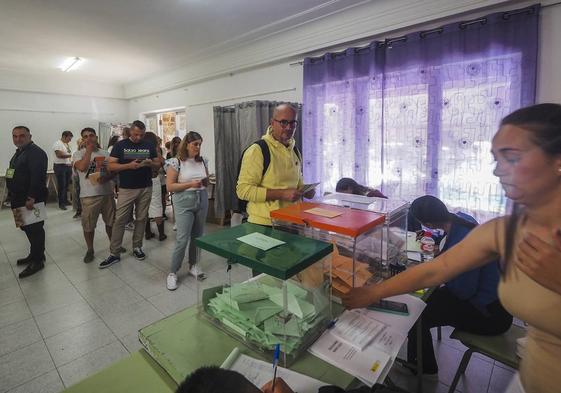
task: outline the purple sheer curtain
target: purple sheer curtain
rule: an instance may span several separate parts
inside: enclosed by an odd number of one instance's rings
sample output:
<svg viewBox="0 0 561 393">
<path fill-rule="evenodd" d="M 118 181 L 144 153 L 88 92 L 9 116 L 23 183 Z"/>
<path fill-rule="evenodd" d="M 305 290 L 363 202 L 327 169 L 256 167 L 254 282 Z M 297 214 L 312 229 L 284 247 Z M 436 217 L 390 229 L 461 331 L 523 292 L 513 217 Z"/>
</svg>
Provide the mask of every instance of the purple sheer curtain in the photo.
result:
<svg viewBox="0 0 561 393">
<path fill-rule="evenodd" d="M 388 196 L 408 200 L 427 194 L 438 196 L 450 207 L 471 213 L 483 221 L 504 212 L 506 201 L 497 179 L 492 174 L 494 166 L 490 151 L 492 138 L 502 117 L 516 109 L 534 103 L 536 82 L 539 4 L 523 9 L 492 14 L 476 20 L 446 25 L 441 28 L 371 44 L 362 48 L 350 48 L 340 53 L 330 53 L 318 58 L 306 58 L 304 64 L 303 152 L 304 160 L 304 175 L 306 182 L 321 182 L 320 192 L 333 191 L 340 177 L 352 177 L 360 183 L 379 188 Z"/>
</svg>

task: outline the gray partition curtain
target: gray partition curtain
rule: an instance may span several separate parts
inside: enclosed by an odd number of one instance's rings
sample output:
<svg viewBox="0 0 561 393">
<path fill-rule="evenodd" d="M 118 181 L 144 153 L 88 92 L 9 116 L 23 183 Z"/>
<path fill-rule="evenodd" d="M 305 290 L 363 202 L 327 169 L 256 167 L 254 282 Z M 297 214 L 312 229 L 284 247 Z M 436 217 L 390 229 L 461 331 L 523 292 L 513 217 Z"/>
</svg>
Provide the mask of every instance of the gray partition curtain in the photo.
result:
<svg viewBox="0 0 561 393">
<path fill-rule="evenodd" d="M 239 160 L 244 149 L 263 135 L 268 126 L 275 107 L 282 103 L 275 101 L 250 101 L 224 107 L 217 106 L 213 108 L 214 116 L 214 126 L 216 173 L 217 180 L 215 198 L 215 209 L 217 217 L 224 217 L 226 212 L 237 209 L 237 197 L 235 192 L 237 179 L 237 172 Z M 301 128 L 300 124 L 295 131 L 296 146 L 302 151 L 301 144 Z M 301 104 L 291 103 L 298 110 L 297 119 L 301 119 Z"/>
</svg>

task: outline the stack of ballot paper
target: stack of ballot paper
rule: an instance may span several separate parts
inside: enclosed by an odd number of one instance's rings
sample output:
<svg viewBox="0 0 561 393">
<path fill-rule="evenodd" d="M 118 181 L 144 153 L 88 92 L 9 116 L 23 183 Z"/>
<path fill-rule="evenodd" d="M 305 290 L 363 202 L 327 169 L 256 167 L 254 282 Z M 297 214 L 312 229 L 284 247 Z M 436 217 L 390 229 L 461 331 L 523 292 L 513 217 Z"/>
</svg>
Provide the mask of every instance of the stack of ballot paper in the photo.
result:
<svg viewBox="0 0 561 393">
<path fill-rule="evenodd" d="M 317 327 L 325 326 L 326 322 L 325 309 L 327 302 L 321 301 L 322 296 L 301 287 L 291 281 L 287 281 L 287 315 L 284 314 L 283 289 L 257 281 L 249 281 L 225 288 L 208 301 L 207 312 L 246 340 L 264 349 L 272 350 L 277 343 L 285 343 L 281 349 L 289 354 L 301 346 L 307 333 Z"/>
<path fill-rule="evenodd" d="M 357 312 L 345 311 L 338 319 L 332 330 L 332 334 L 348 344 L 361 351 L 363 350 L 386 329 L 387 325 L 384 323 L 375 319 L 366 317 Z"/>
<path fill-rule="evenodd" d="M 352 258 L 343 256 L 339 254 L 337 246 L 334 245 L 332 256 L 332 265 L 331 274 L 333 290 L 335 295 L 338 296 L 348 292 L 353 286 L 353 263 Z M 369 270 L 368 264 L 357 261 L 355 261 L 354 270 L 354 287 L 359 287 L 364 286 L 373 275 Z"/>
<path fill-rule="evenodd" d="M 426 304 L 419 298 L 409 295 L 398 295 L 387 299 L 408 304 L 409 315 L 399 315 L 365 309 L 359 309 L 351 311 L 345 311 L 330 330 L 325 331 L 322 335 L 308 350 L 312 354 L 354 376 L 369 386 L 384 380 L 388 373 L 401 347 L 407 338 L 407 334 L 419 317 Z"/>
</svg>

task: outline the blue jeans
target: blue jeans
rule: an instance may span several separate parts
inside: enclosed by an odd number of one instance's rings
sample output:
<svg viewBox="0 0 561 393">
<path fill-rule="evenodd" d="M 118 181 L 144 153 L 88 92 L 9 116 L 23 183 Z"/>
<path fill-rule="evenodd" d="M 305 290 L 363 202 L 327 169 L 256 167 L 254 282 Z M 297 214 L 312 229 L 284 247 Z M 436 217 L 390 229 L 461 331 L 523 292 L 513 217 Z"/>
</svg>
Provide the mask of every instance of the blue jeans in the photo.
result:
<svg viewBox="0 0 561 393">
<path fill-rule="evenodd" d="M 188 260 L 190 265 L 195 265 L 198 261 L 198 250 L 194 243 L 194 239 L 201 236 L 203 233 L 208 210 L 208 195 L 206 189 L 202 190 L 190 191 L 183 191 L 178 193 L 174 193 L 172 197 L 173 201 L 174 212 L 176 228 L 176 241 L 171 262 L 171 272 L 176 273 L 181 267 L 184 258 L 187 245 L 189 245 L 189 251 Z"/>
</svg>

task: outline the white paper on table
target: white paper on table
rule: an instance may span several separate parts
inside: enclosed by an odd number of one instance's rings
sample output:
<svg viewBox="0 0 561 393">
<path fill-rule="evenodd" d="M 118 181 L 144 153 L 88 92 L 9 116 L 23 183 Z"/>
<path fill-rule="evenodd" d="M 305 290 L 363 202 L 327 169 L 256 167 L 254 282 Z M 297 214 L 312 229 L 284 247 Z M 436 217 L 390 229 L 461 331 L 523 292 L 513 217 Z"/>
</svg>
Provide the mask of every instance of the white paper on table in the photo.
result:
<svg viewBox="0 0 561 393">
<path fill-rule="evenodd" d="M 384 323 L 371 318 L 366 317 L 357 312 L 347 310 L 340 316 L 332 329 L 332 334 L 334 335 L 346 343 L 361 351 L 376 338 L 386 329 L 387 325 Z"/>
<path fill-rule="evenodd" d="M 390 358 L 390 356 L 372 345 L 367 346 L 363 351 L 359 351 L 351 345 L 347 344 L 334 335 L 331 330 L 327 330 L 308 350 L 312 354 L 321 359 L 341 369 L 354 376 L 367 385 L 371 386 L 378 382 Z"/>
<path fill-rule="evenodd" d="M 426 303 L 419 298 L 408 294 L 404 294 L 383 299 L 397 302 L 406 303 L 408 307 L 409 315 L 403 315 L 394 314 L 386 312 L 363 309 L 354 310 L 365 316 L 375 320 L 385 322 L 388 326 L 388 330 L 406 336 L 417 320 L 426 306 Z"/>
<path fill-rule="evenodd" d="M 273 374 L 273 370 L 272 363 L 265 362 L 251 357 L 241 353 L 238 347 L 234 349 L 222 365 L 221 368 L 228 369 L 239 372 L 247 378 L 251 383 L 260 388 L 268 382 L 272 380 Z M 277 367 L 277 377 L 281 378 L 291 387 L 293 391 L 300 393 L 317 393 L 320 387 L 327 385 L 327 384 L 315 379 L 299 373 L 282 367 Z"/>
<path fill-rule="evenodd" d="M 24 226 L 32 224 L 46 220 L 47 216 L 45 204 L 44 202 L 34 203 L 32 210 L 28 209 L 24 206 L 14 209 L 12 209 L 13 211 L 15 223 L 17 228 Z"/>
<path fill-rule="evenodd" d="M 390 355 L 391 358 L 395 358 L 398 354 L 401 347 L 405 341 L 407 336 L 386 329 L 380 333 L 370 345 L 375 347 Z"/>
<path fill-rule="evenodd" d="M 236 239 L 247 244 L 265 251 L 283 244 L 285 244 L 285 242 L 265 235 L 258 232 L 254 232 Z"/>
</svg>

